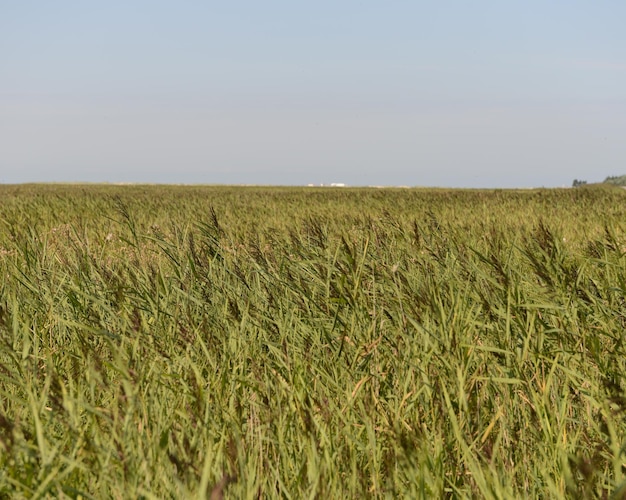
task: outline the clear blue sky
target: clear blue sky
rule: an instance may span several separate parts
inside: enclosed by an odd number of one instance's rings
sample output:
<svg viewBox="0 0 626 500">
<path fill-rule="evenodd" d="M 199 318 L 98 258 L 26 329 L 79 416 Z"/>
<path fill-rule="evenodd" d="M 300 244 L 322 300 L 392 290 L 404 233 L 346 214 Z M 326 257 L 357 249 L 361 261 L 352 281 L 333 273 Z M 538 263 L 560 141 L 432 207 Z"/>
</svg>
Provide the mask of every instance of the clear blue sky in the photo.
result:
<svg viewBox="0 0 626 500">
<path fill-rule="evenodd" d="M 327 183 L 480 187 L 569 186 L 575 177 L 592 181 L 626 173 L 626 5 L 625 1 L 420 1 L 416 0 L 212 1 L 111 0 L 107 2 L 0 0 L 0 182 L 55 181 L 290 184 Z"/>
</svg>

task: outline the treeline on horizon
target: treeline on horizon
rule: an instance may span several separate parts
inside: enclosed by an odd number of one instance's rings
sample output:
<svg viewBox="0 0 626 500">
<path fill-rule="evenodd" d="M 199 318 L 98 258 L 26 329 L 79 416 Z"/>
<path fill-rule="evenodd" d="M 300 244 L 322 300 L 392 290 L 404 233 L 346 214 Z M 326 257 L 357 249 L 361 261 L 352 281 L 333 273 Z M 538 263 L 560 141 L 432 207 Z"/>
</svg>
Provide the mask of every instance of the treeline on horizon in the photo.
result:
<svg viewBox="0 0 626 500">
<path fill-rule="evenodd" d="M 622 175 L 620 176 L 608 176 L 599 184 L 604 184 L 618 186 L 626 186 L 626 175 Z M 575 179 L 572 184 L 572 187 L 580 187 L 589 183 L 585 180 Z"/>
<path fill-rule="evenodd" d="M 607 184 L 609 184 L 621 186 L 626 186 L 626 175 L 623 175 L 619 176 L 608 176 L 603 182 Z"/>
</svg>

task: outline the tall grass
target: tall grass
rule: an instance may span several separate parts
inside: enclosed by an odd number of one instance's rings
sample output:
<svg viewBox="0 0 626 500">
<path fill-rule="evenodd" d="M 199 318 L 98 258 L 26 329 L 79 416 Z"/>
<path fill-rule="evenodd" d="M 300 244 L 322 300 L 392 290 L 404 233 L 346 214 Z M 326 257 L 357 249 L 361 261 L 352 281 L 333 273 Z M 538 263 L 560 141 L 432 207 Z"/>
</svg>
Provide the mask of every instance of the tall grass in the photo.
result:
<svg viewBox="0 0 626 500">
<path fill-rule="evenodd" d="M 0 192 L 0 497 L 134 498 L 399 497 L 569 498 L 626 496 L 626 414 L 624 333 L 626 325 L 625 193 L 621 190 L 488 191 L 74 186 L 3 186 Z"/>
</svg>

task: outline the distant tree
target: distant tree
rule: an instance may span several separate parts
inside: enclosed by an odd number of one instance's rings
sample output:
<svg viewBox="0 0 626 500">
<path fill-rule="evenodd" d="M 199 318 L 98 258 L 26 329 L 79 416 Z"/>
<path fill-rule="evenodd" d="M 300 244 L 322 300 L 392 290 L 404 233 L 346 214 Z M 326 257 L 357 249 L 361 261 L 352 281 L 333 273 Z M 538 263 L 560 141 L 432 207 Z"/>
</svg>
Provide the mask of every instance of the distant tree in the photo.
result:
<svg viewBox="0 0 626 500">
<path fill-rule="evenodd" d="M 623 176 L 608 176 L 603 182 L 607 184 L 609 184 L 621 186 L 626 186 L 626 175 L 621 175 Z"/>
<path fill-rule="evenodd" d="M 573 187 L 579 187 L 588 183 L 586 182 L 588 181 L 584 180 L 574 179 L 572 186 Z"/>
</svg>

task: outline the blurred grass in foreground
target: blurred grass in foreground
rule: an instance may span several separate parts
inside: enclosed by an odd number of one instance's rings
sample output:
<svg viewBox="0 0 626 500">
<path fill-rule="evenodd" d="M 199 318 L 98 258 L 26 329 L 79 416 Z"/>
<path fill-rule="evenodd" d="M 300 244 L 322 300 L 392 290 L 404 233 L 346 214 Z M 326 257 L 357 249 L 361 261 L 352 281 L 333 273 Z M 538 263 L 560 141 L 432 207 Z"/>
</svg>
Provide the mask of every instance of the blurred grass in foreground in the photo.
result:
<svg viewBox="0 0 626 500">
<path fill-rule="evenodd" d="M 0 497 L 221 498 L 441 497 L 538 498 L 626 497 L 626 362 L 624 340 L 626 325 L 626 191 L 615 189 L 492 191 L 257 188 L 150 186 L 21 186 L 0 186 Z"/>
</svg>

